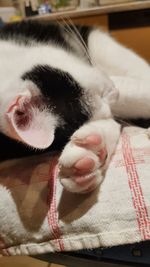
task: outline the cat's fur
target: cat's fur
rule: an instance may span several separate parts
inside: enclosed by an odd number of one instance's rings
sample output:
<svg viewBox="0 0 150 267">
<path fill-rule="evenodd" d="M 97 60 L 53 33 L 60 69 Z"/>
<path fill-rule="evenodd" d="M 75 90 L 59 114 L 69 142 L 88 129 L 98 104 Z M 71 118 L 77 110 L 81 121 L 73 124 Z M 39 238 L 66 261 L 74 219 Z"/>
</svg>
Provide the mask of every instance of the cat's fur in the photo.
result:
<svg viewBox="0 0 150 267">
<path fill-rule="evenodd" d="M 120 127 L 113 118 L 114 116 L 124 119 L 150 118 L 150 68 L 148 63 L 130 50 L 120 45 L 107 34 L 97 29 L 86 27 L 76 27 L 72 26 L 29 21 L 5 26 L 0 32 L 0 116 L 1 148 L 1 160 L 11 157 L 18 157 L 35 153 L 57 149 L 61 150 L 65 146 L 59 159 L 60 167 L 60 177 L 63 184 L 68 190 L 75 192 L 84 192 L 92 189 L 102 181 L 102 171 L 106 169 L 119 137 Z M 30 147 L 36 148 L 41 150 L 34 150 Z M 79 172 L 74 172 L 75 167 Z"/>
</svg>

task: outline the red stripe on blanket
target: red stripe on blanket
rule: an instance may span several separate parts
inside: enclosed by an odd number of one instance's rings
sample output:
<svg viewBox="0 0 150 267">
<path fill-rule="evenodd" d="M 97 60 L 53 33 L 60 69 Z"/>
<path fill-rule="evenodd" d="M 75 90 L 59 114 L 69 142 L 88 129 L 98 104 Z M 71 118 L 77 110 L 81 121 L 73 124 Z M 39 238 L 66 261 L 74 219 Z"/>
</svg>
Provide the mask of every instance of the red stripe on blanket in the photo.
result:
<svg viewBox="0 0 150 267">
<path fill-rule="evenodd" d="M 137 171 L 136 164 L 133 154 L 132 148 L 131 147 L 130 138 L 127 134 L 123 133 L 122 136 L 122 147 L 126 170 L 128 175 L 128 179 L 129 185 L 131 192 L 132 197 L 133 205 L 135 209 L 137 221 L 142 240 L 146 240 L 150 239 L 150 219 L 148 215 L 148 211 L 146 205 L 140 182 L 140 179 Z"/>
<path fill-rule="evenodd" d="M 58 216 L 56 202 L 56 188 L 57 182 L 58 168 L 58 164 L 57 166 L 58 161 L 57 158 L 53 158 L 55 159 L 51 160 L 50 167 L 50 172 L 49 189 L 48 200 L 49 210 L 47 215 L 48 219 L 49 226 L 51 230 L 52 234 L 52 237 L 56 243 L 56 245 L 59 251 L 64 251 L 64 244 L 62 239 L 61 238 L 61 233 L 58 222 Z"/>
</svg>

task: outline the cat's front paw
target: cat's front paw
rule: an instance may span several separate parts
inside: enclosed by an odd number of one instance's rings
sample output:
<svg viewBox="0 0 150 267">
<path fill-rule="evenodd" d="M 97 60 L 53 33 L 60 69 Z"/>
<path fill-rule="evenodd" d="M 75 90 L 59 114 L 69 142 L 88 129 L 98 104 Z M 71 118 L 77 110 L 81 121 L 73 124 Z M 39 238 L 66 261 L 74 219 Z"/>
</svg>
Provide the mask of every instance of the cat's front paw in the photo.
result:
<svg viewBox="0 0 150 267">
<path fill-rule="evenodd" d="M 105 163 L 107 157 L 107 153 L 106 146 L 101 135 L 99 134 L 93 133 L 85 136 L 81 130 L 78 130 L 73 136 L 70 142 L 66 146 L 61 155 L 59 159 L 59 176 L 60 180 L 63 185 L 68 191 L 82 193 L 90 192 L 96 188 L 98 184 L 100 184 L 102 180 L 102 174 Z"/>
</svg>

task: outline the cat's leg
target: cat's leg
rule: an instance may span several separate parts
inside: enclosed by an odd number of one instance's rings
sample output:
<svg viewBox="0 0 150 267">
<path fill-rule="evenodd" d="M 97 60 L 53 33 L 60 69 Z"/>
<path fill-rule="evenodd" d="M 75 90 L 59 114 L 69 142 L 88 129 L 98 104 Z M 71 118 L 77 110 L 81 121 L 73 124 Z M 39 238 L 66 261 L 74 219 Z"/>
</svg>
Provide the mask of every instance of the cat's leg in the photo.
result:
<svg viewBox="0 0 150 267">
<path fill-rule="evenodd" d="M 119 93 L 118 101 L 114 103 L 110 103 L 111 108 L 113 115 L 123 118 L 150 118 L 150 68 L 149 64 L 135 53 L 129 49 L 123 46 L 116 41 L 107 34 L 98 30 L 93 30 L 89 36 L 88 42 L 89 48 L 89 52 L 93 62 L 98 68 L 103 68 L 110 77 Z"/>
<path fill-rule="evenodd" d="M 106 120 L 91 121 L 84 125 L 80 128 L 73 134 L 69 143 L 65 147 L 59 159 L 59 176 L 60 180 L 63 185 L 68 191 L 82 193 L 91 191 L 96 188 L 97 185 L 101 183 L 105 171 L 107 167 L 113 152 L 114 152 L 120 133 L 120 128 L 119 124 L 112 119 L 104 119 Z"/>
<path fill-rule="evenodd" d="M 142 58 L 130 49 L 120 44 L 107 33 L 103 32 L 98 29 L 94 29 L 96 30 L 91 31 L 88 38 L 88 46 L 89 54 L 91 58 L 93 65 L 95 65 L 99 68 L 103 68 L 105 71 L 109 76 L 114 75 L 127 76 L 131 77 L 135 77 L 139 79 L 148 79 L 150 82 L 150 67 L 148 63 Z"/>
<path fill-rule="evenodd" d="M 133 78 L 125 76 L 111 76 L 111 78 L 119 92 L 119 96 L 116 102 L 110 102 L 111 112 L 112 110 L 113 115 L 121 118 L 134 119 L 141 118 L 146 119 L 150 119 L 150 81 L 149 83 L 146 79 L 140 80 L 142 79 Z"/>
</svg>

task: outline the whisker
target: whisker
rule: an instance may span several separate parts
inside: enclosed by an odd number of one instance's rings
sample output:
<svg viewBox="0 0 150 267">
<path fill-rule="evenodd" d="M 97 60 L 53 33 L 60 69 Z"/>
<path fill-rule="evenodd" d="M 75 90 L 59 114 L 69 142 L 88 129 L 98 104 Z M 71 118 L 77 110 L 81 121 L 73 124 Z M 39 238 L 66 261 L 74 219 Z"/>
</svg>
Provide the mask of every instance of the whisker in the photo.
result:
<svg viewBox="0 0 150 267">
<path fill-rule="evenodd" d="M 89 61 L 91 62 L 91 60 L 90 56 L 88 52 L 88 48 L 84 40 L 79 31 L 72 21 L 71 19 L 68 19 L 69 24 L 73 27 L 74 33 L 79 41 L 80 41 L 82 45 L 86 55 Z"/>
<path fill-rule="evenodd" d="M 62 25 L 60 21 L 61 18 L 61 21 L 62 21 L 64 25 L 64 29 L 68 34 L 72 36 L 72 37 L 76 43 L 76 44 L 80 46 L 81 51 L 84 53 L 91 64 L 91 59 L 89 54 L 88 52 L 88 48 L 83 39 L 80 33 L 76 27 L 71 20 L 72 19 L 65 18 L 60 16 L 59 19 L 58 21 L 57 19 L 57 23 L 62 26 Z M 72 29 L 71 27 L 72 25 Z"/>
</svg>

